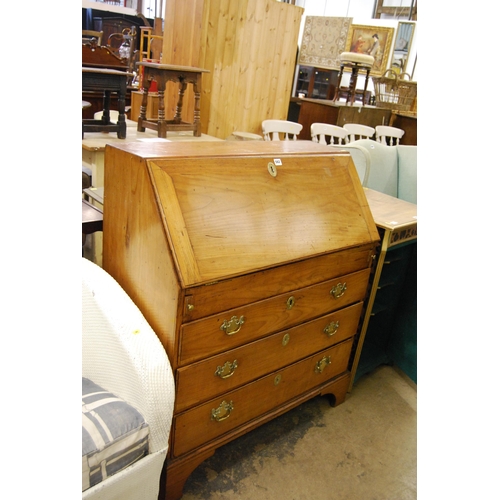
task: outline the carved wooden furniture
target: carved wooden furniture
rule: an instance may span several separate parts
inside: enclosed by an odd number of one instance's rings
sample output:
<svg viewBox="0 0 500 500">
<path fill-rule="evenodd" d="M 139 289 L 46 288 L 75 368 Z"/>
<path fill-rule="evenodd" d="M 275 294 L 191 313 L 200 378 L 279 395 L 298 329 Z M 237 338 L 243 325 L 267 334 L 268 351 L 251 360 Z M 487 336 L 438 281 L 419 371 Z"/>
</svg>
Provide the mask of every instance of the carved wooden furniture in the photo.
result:
<svg viewBox="0 0 500 500">
<path fill-rule="evenodd" d="M 343 403 L 351 377 L 351 362 L 373 262 L 379 237 L 350 155 L 309 141 L 221 141 L 206 145 L 196 142 L 187 143 L 115 144 L 106 148 L 106 206 L 104 222 L 103 267 L 122 285 L 145 315 L 165 347 L 176 376 L 176 397 L 171 445 L 167 463 L 167 499 L 180 499 L 185 481 L 197 465 L 213 454 L 216 448 L 316 395 L 331 394 L 335 404 Z"/>
<path fill-rule="evenodd" d="M 104 95 L 103 110 L 103 114 L 102 119 L 98 120 L 92 119 L 82 119 L 82 137 L 87 132 L 116 132 L 119 139 L 126 138 L 125 98 L 127 86 L 127 78 L 132 74 L 119 70 L 111 69 L 82 67 L 82 91 L 102 91 Z M 110 109 L 110 99 L 113 92 L 118 93 L 118 111 L 119 113 L 117 122 L 111 122 L 109 113 Z"/>
<path fill-rule="evenodd" d="M 373 56 L 352 52 L 345 52 L 340 55 L 340 71 L 338 77 L 338 81 L 334 98 L 334 102 L 340 98 L 339 92 L 343 73 L 345 68 L 351 68 L 351 76 L 347 95 L 346 102 L 352 105 L 356 98 L 356 90 L 357 78 L 360 71 L 365 71 L 366 73 L 362 99 L 362 105 L 366 104 L 365 98 L 371 67 L 373 66 L 374 60 Z"/>
<path fill-rule="evenodd" d="M 365 193 L 381 238 L 381 245 L 377 253 L 371 290 L 361 331 L 359 345 L 354 362 L 353 370 L 356 379 L 382 364 L 392 362 L 402 369 L 413 381 L 417 382 L 417 301 L 416 296 L 417 284 L 416 280 L 417 238 L 417 205 L 365 187 Z M 351 378 L 351 387 L 355 379 Z"/>
<path fill-rule="evenodd" d="M 143 76 L 144 89 L 143 98 L 137 128 L 138 131 L 144 132 L 146 128 L 157 130 L 159 138 L 167 138 L 167 131 L 193 131 L 195 137 L 201 136 L 200 108 L 200 104 L 202 73 L 208 73 L 208 70 L 199 68 L 143 62 L 138 62 L 137 66 L 143 66 L 144 70 L 144 78 Z M 179 84 L 179 91 L 175 117 L 171 120 L 165 120 L 165 108 L 164 97 L 167 81 L 172 81 Z M 181 118 L 184 94 L 188 83 L 192 84 L 194 93 L 194 114 L 193 123 L 183 122 Z M 158 91 L 158 120 L 153 121 L 146 118 L 147 114 L 148 94 L 152 80 L 157 81 Z"/>
<path fill-rule="evenodd" d="M 102 38 L 104 34 L 103 31 L 87 30 L 82 30 L 82 43 L 90 43 L 91 39 L 95 39 L 97 45 L 100 46 L 102 41 Z"/>
</svg>

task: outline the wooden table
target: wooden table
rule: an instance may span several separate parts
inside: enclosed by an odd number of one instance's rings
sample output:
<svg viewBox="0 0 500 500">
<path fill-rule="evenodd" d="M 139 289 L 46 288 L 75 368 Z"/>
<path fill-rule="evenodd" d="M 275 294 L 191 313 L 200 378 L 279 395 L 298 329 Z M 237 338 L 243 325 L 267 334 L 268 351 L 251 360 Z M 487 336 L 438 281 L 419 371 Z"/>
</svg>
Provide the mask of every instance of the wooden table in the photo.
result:
<svg viewBox="0 0 500 500">
<path fill-rule="evenodd" d="M 113 69 L 82 67 L 82 91 L 102 91 L 104 95 L 103 112 L 102 119 L 98 120 L 92 119 L 82 119 L 82 138 L 85 132 L 116 132 L 119 139 L 126 139 L 126 128 L 125 99 L 127 88 L 127 78 L 133 74 L 127 72 Z M 117 123 L 112 123 L 109 115 L 111 94 L 113 92 L 118 93 L 118 105 L 119 117 Z"/>
<path fill-rule="evenodd" d="M 137 66 L 143 66 L 144 70 L 143 83 L 144 81 L 144 90 L 138 123 L 137 130 L 143 133 L 146 128 L 152 129 L 158 131 L 158 137 L 163 138 L 167 138 L 167 131 L 193 131 L 195 137 L 201 136 L 200 106 L 201 86 L 202 73 L 207 73 L 210 71 L 204 69 L 192 67 L 142 62 L 138 62 Z M 168 81 L 179 82 L 179 92 L 176 110 L 173 120 L 166 120 L 165 115 L 164 92 Z M 194 98 L 194 115 L 192 123 L 182 122 L 181 117 L 184 94 L 188 83 L 193 84 Z M 153 80 L 157 81 L 158 91 L 158 120 L 149 120 L 146 118 L 149 88 Z"/>
</svg>

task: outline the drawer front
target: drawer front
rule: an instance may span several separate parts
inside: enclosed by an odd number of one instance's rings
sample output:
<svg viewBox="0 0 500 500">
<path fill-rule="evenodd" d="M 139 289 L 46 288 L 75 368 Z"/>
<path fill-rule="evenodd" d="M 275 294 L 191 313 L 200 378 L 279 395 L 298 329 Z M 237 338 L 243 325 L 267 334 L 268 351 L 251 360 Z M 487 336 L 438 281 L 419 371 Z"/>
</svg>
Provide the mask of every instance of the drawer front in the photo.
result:
<svg viewBox="0 0 500 500">
<path fill-rule="evenodd" d="M 356 302 L 364 300 L 369 279 L 370 269 L 361 271 L 323 282 L 319 284 L 297 290 L 239 308 L 234 309 L 196 321 L 181 326 L 181 335 L 179 364 L 184 365 L 220 353 L 282 330 L 334 311 Z"/>
<path fill-rule="evenodd" d="M 321 384 L 341 374 L 346 372 L 353 341 L 350 339 L 331 348 L 316 354 L 290 366 L 242 387 L 178 415 L 174 417 L 174 433 L 173 452 L 174 456 L 179 456 L 192 450 L 276 408 L 280 405 Z"/>
<path fill-rule="evenodd" d="M 359 271 L 371 266 L 376 252 L 374 244 L 361 247 L 347 249 L 331 254 L 323 255 L 250 274 L 192 288 L 186 291 L 182 323 L 185 323 L 207 317 L 220 312 L 238 307 L 294 290 L 317 284 L 336 277 Z"/>
<path fill-rule="evenodd" d="M 345 340 L 355 335 L 358 325 L 363 303 L 359 302 L 341 310 L 246 345 L 181 368 L 177 370 L 175 410 L 177 413 L 249 382 Z"/>
</svg>

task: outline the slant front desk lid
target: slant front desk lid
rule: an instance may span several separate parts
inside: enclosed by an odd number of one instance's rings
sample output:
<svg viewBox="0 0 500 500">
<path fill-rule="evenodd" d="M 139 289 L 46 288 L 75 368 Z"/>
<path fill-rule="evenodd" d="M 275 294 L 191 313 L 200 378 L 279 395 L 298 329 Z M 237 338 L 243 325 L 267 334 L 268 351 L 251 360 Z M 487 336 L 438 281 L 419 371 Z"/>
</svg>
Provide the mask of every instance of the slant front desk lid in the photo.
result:
<svg viewBox="0 0 500 500">
<path fill-rule="evenodd" d="M 336 152 L 308 141 L 306 146 L 300 142 L 275 142 L 227 141 L 193 148 L 193 143 L 164 144 L 161 153 L 157 150 L 148 158 L 144 158 L 151 182 L 157 206 L 181 283 L 186 287 L 250 273 L 284 263 L 371 243 L 378 240 L 378 234 L 354 165 L 348 153 Z"/>
</svg>

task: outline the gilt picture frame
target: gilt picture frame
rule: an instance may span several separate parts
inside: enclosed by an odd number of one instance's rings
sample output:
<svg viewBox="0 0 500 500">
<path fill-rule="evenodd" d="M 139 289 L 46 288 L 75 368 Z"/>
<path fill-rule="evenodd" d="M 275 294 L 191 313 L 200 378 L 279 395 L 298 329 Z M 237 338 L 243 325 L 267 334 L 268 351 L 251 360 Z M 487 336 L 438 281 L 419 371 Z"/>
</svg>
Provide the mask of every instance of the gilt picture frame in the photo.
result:
<svg viewBox="0 0 500 500">
<path fill-rule="evenodd" d="M 351 24 L 347 38 L 345 52 L 355 52 L 372 55 L 375 59 L 374 64 L 371 70 L 370 74 L 374 76 L 382 76 L 388 66 L 389 56 L 391 51 L 394 32 L 394 28 L 378 26 L 368 26 Z"/>
</svg>

